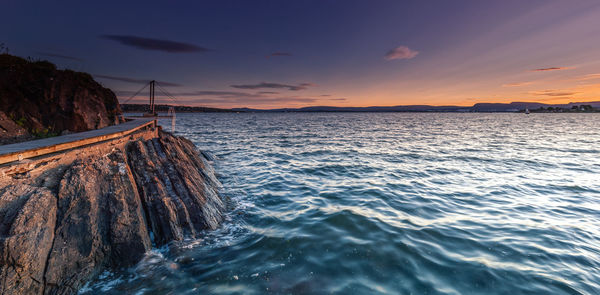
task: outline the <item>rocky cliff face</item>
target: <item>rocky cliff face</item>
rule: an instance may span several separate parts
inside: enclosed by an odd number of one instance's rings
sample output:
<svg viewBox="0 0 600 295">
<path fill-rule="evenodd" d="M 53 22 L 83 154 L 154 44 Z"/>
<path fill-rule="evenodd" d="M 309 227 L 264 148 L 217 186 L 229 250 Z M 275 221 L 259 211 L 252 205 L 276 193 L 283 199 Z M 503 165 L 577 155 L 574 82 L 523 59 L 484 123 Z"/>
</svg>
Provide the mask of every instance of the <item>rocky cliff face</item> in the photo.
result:
<svg viewBox="0 0 600 295">
<path fill-rule="evenodd" d="M 7 116 L 4 112 L 0 111 L 0 144 L 5 144 L 15 142 L 25 141 L 33 138 L 26 129 L 15 122 Z"/>
<path fill-rule="evenodd" d="M 219 184 L 209 163 L 187 139 L 160 132 L 158 138 L 131 141 L 107 150 L 100 149 L 83 157 L 79 154 L 70 162 L 64 157 L 32 163 L 33 170 L 3 176 L 0 186 L 0 294 L 73 294 L 88 280 L 106 269 L 129 266 L 140 260 L 151 247 L 163 245 L 171 241 L 197 237 L 203 230 L 217 228 L 226 205 L 217 192 Z"/>
<path fill-rule="evenodd" d="M 118 116 L 121 112 L 117 98 L 113 92 L 94 81 L 89 74 L 76 72 L 68 70 L 57 70 L 54 64 L 43 61 L 33 62 L 14 56 L 6 54 L 0 54 L 0 111 L 15 124 L 19 125 L 31 135 L 41 137 L 60 134 L 66 130 L 73 132 L 77 132 L 101 128 L 118 123 Z M 6 120 L 0 120 L 0 140 L 8 141 L 10 139 L 19 140 L 19 136 L 14 136 L 5 125 Z"/>
</svg>

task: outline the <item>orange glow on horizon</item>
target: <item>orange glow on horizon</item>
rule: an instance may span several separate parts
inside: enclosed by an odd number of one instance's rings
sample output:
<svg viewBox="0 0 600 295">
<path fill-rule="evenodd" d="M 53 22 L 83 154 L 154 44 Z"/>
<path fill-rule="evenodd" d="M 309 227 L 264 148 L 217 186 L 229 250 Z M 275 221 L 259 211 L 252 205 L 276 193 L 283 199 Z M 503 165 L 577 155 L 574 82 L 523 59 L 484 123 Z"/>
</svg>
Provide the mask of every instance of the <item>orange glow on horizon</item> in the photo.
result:
<svg viewBox="0 0 600 295">
<path fill-rule="evenodd" d="M 552 104 L 582 103 L 587 102 L 600 101 L 600 74 L 596 72 L 583 74 L 573 73 L 566 77 L 562 75 L 544 78 L 533 79 L 527 76 L 521 81 L 514 79 L 507 81 L 495 81 L 494 86 L 487 81 L 473 81 L 469 83 L 465 82 L 445 81 L 443 85 L 419 86 L 423 84 L 428 85 L 434 83 L 419 81 L 409 85 L 394 85 L 384 84 L 361 88 L 356 85 L 340 86 L 320 92 L 311 91 L 304 95 L 256 94 L 260 99 L 246 103 L 243 97 L 231 102 L 217 97 L 195 96 L 182 97 L 183 102 L 175 103 L 169 98 L 157 98 L 157 104 L 172 104 L 221 108 L 241 108 L 245 107 L 263 109 L 288 108 L 296 108 L 314 106 L 358 107 L 381 106 L 416 105 L 445 106 L 460 106 L 469 107 L 479 103 L 496 103 L 529 102 Z M 147 103 L 147 97 L 139 96 L 128 102 L 143 104 Z M 322 95 L 321 92 L 333 93 L 330 95 Z"/>
</svg>

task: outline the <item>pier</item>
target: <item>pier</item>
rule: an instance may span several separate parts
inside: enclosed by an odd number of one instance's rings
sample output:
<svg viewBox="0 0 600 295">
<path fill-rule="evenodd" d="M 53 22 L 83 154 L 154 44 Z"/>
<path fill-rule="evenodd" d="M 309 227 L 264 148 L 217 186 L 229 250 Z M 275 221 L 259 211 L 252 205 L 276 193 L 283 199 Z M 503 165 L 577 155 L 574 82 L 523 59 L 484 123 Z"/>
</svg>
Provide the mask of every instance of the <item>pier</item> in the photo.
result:
<svg viewBox="0 0 600 295">
<path fill-rule="evenodd" d="M 4 145 L 0 145 L 0 166 L 9 163 L 22 161 L 28 159 L 55 153 L 89 146 L 94 144 L 101 143 L 124 138 L 129 136 L 136 137 L 140 137 L 139 135 L 146 137 L 156 137 L 158 134 L 158 128 L 156 118 L 151 117 L 145 118 L 136 118 L 120 124 L 99 129 L 48 138 L 34 140 L 12 144 Z"/>
</svg>

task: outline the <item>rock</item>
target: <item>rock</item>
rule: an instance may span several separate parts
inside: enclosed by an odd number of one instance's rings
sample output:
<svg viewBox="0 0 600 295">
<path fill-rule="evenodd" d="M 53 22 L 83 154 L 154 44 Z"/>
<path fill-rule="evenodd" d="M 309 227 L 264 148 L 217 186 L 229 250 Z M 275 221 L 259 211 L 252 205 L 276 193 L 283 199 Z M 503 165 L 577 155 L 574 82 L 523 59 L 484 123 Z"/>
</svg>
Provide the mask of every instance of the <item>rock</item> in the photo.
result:
<svg viewBox="0 0 600 295">
<path fill-rule="evenodd" d="M 73 132 L 78 132 L 101 128 L 118 123 L 121 112 L 118 100 L 113 92 L 94 81 L 89 74 L 65 70 L 57 70 L 55 65 L 45 61 L 32 62 L 15 56 L 0 53 L 0 111 L 4 112 L 11 120 L 27 130 L 29 134 L 39 137 L 57 135 L 66 130 Z M 2 132 L 0 132 L 0 138 L 4 138 Z"/>
<path fill-rule="evenodd" d="M 142 209 L 135 185 L 126 169 L 124 156 L 121 151 L 115 151 L 107 156 L 97 159 L 78 160 L 66 172 L 60 183 L 58 191 L 58 210 L 56 234 L 53 248 L 49 256 L 45 283 L 51 290 L 69 288 L 74 292 L 88 279 L 108 267 L 128 266 L 140 260 L 146 251 L 152 247 L 146 228 Z"/>
<path fill-rule="evenodd" d="M 217 157 L 212 153 L 208 151 L 201 151 L 201 155 L 205 157 L 204 158 L 210 162 L 213 162 L 217 160 Z"/>
<path fill-rule="evenodd" d="M 0 187 L 0 294 L 73 294 L 87 281 L 106 270 L 131 266 L 138 262 L 152 246 L 151 235 L 157 247 L 175 240 L 198 237 L 203 230 L 216 228 L 223 217 L 225 203 L 216 191 L 220 186 L 212 168 L 190 141 L 160 131 L 158 139 L 132 141 L 106 154 L 97 154 L 84 158 L 77 159 L 67 165 L 60 164 L 40 173 L 13 179 L 4 187 Z"/>
<path fill-rule="evenodd" d="M 196 237 L 201 230 L 216 228 L 222 219 L 222 215 L 225 205 L 217 193 L 217 189 L 220 185 L 208 163 L 198 153 L 192 143 L 184 139 L 161 133 L 159 138 L 144 142 L 137 142 L 128 146 L 127 151 L 130 166 L 137 184 L 139 192 L 148 213 L 148 218 L 158 246 L 173 240 L 182 240 L 185 236 Z"/>
<path fill-rule="evenodd" d="M 56 198 L 48 188 L 25 185 L 11 186 L 0 189 L 0 294 L 41 294 L 44 289 L 44 274 L 48 255 L 53 243 L 57 209 Z"/>
</svg>

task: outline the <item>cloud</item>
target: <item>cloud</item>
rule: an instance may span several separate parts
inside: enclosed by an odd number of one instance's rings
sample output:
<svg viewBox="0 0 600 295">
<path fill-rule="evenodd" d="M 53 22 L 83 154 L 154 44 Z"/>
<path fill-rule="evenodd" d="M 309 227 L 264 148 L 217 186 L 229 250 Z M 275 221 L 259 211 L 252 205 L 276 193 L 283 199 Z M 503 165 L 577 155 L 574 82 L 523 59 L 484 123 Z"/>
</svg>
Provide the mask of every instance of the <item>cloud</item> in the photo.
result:
<svg viewBox="0 0 600 295">
<path fill-rule="evenodd" d="M 241 93 L 222 91 L 194 91 L 196 92 L 182 93 L 172 93 L 177 99 L 175 103 L 182 105 L 213 104 L 244 105 L 258 105 L 263 104 L 280 105 L 290 103 L 314 103 L 320 100 L 318 98 L 306 97 L 270 97 L 261 95 L 246 93 Z M 117 96 L 123 98 L 134 93 L 131 91 L 117 91 Z M 140 97 L 129 102 L 131 103 L 146 103 L 147 99 L 141 95 Z M 157 97 L 157 103 L 173 103 L 173 101 L 167 98 Z"/>
<path fill-rule="evenodd" d="M 151 50 L 162 51 L 172 53 L 181 53 L 204 52 L 209 51 L 209 49 L 202 47 L 197 46 L 193 44 L 187 43 L 177 42 L 168 40 L 148 38 L 126 35 L 103 35 L 99 37 L 105 39 L 106 39 L 118 42 L 124 45 L 144 50 Z"/>
<path fill-rule="evenodd" d="M 242 92 L 228 91 L 192 91 L 190 92 L 183 92 L 174 94 L 174 95 L 185 96 L 209 96 L 230 97 L 263 97 L 262 95 L 258 94 L 254 94 Z"/>
<path fill-rule="evenodd" d="M 574 67 L 550 67 L 546 68 L 541 68 L 530 70 L 530 71 L 534 72 L 545 71 L 549 71 L 564 70 L 571 69 Z"/>
<path fill-rule="evenodd" d="M 283 105 L 291 103 L 302 103 L 306 104 L 318 102 L 318 99 L 310 97 L 244 97 L 238 97 L 236 98 L 220 98 L 214 99 L 210 98 L 204 99 L 192 99 L 186 102 L 192 104 L 202 103 L 209 104 L 219 104 L 252 105 L 259 105 L 263 104 L 276 105 Z"/>
<path fill-rule="evenodd" d="M 266 91 L 261 91 L 256 93 L 260 94 L 277 94 L 280 92 Z"/>
<path fill-rule="evenodd" d="M 596 73 L 598 74 L 590 74 L 578 77 L 576 80 L 581 81 L 587 80 L 600 79 L 600 73 Z"/>
<path fill-rule="evenodd" d="M 533 82 L 515 82 L 513 83 L 504 84 L 501 86 L 506 87 L 519 87 L 533 84 Z"/>
<path fill-rule="evenodd" d="M 59 58 L 71 60 L 78 61 L 82 61 L 84 60 L 76 57 L 64 55 L 52 53 L 46 52 L 35 52 L 38 54 L 43 56 Z"/>
<path fill-rule="evenodd" d="M 112 76 L 96 74 L 92 76 L 99 78 L 112 80 L 130 83 L 141 84 L 146 84 L 150 82 L 151 80 L 140 79 L 124 77 Z M 169 82 L 159 81 L 155 81 L 162 86 L 166 86 L 175 87 L 181 86 L 183 85 Z"/>
<path fill-rule="evenodd" d="M 323 97 L 328 97 L 332 95 L 329 94 L 323 94 L 319 96 Z"/>
<path fill-rule="evenodd" d="M 243 92 L 229 91 L 183 91 L 181 92 L 175 92 L 170 94 L 176 97 L 203 96 L 213 96 L 223 98 L 250 97 L 267 97 L 261 94 L 256 94 Z M 124 90 L 126 91 L 115 91 L 116 95 L 120 97 L 127 96 L 135 95 L 135 91 Z M 161 95 L 163 94 L 157 91 L 157 95 Z"/>
<path fill-rule="evenodd" d="M 415 57 L 420 53 L 405 46 L 398 46 L 385 54 L 385 58 L 386 60 L 407 59 L 411 59 Z"/>
<path fill-rule="evenodd" d="M 266 58 L 281 56 L 292 56 L 292 54 L 288 52 L 274 52 L 266 56 Z"/>
<path fill-rule="evenodd" d="M 260 82 L 262 83 L 255 84 L 235 85 L 231 85 L 231 87 L 241 89 L 261 89 L 265 88 L 282 89 L 287 89 L 293 91 L 304 90 L 310 87 L 316 86 L 315 84 L 309 83 L 301 83 L 297 85 L 282 84 L 276 83 Z"/>
<path fill-rule="evenodd" d="M 563 96 L 570 96 L 580 93 L 578 92 L 567 91 L 561 90 L 542 90 L 540 91 L 535 91 L 527 92 L 530 94 L 540 96 L 550 96 L 554 97 Z"/>
<path fill-rule="evenodd" d="M 237 106 L 268 105 L 272 106 L 294 104 L 313 104 L 323 100 L 319 97 L 289 96 L 270 96 L 259 92 L 255 93 L 229 91 L 197 90 L 199 91 L 186 91 L 170 93 L 177 98 L 175 102 L 159 94 L 156 99 L 156 103 L 175 103 L 181 105 L 199 105 L 203 104 L 208 105 L 230 105 Z M 128 91 L 115 91 L 117 97 L 124 99 L 129 97 L 136 92 Z M 147 103 L 147 98 L 142 95 L 139 95 L 127 103 Z M 345 98 L 335 98 L 327 100 L 340 101 L 345 101 Z"/>
<path fill-rule="evenodd" d="M 175 96 L 216 96 L 224 98 L 237 97 L 264 97 L 262 96 L 264 95 L 241 92 L 229 91 L 191 91 L 187 92 L 177 92 L 172 94 Z"/>
</svg>

